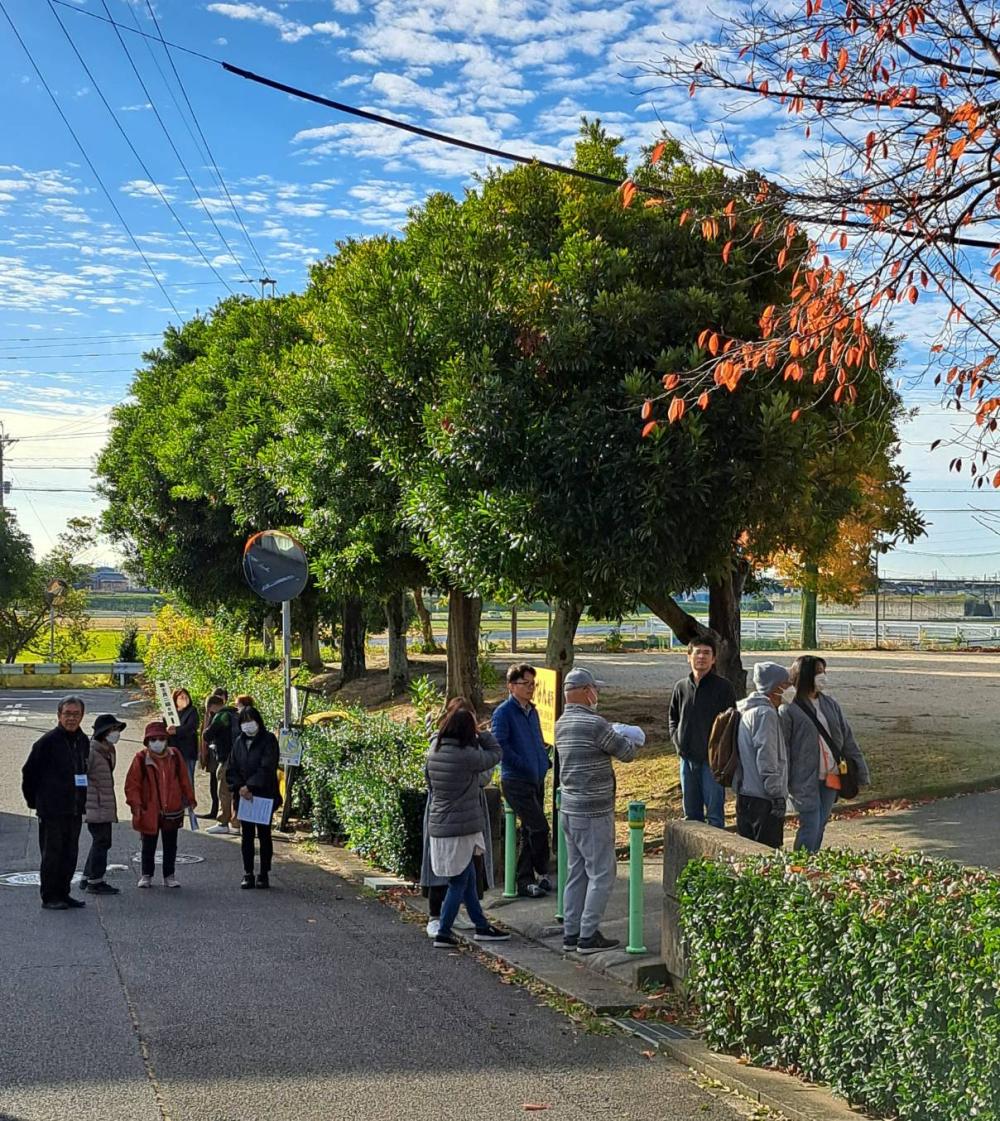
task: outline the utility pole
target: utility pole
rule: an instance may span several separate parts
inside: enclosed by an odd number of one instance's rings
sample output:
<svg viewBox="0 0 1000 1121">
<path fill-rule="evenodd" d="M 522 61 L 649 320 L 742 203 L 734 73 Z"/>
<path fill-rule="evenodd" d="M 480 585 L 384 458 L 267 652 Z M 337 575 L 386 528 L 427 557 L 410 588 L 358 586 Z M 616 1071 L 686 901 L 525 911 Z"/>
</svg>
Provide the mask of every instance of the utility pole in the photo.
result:
<svg viewBox="0 0 1000 1121">
<path fill-rule="evenodd" d="M 4 449 L 17 441 L 13 438 L 5 434 L 2 422 L 0 422 L 0 511 L 2 511 L 4 506 L 4 498 L 7 486 L 4 476 Z"/>
<path fill-rule="evenodd" d="M 242 280 L 238 283 L 257 284 L 260 286 L 260 298 L 264 300 L 266 287 L 270 289 L 269 295 L 273 298 L 275 294 L 276 280 L 265 275 L 252 280 Z"/>
</svg>

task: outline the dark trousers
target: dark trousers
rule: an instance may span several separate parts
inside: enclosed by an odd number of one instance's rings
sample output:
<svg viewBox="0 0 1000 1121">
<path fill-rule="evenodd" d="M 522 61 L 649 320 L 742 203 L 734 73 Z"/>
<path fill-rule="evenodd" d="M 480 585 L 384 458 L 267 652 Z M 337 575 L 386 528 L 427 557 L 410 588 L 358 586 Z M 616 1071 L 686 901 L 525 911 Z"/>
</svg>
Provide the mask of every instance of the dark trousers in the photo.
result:
<svg viewBox="0 0 1000 1121">
<path fill-rule="evenodd" d="M 161 829 L 157 833 L 149 834 L 142 834 L 141 857 L 141 871 L 143 875 L 153 876 L 155 871 L 155 855 L 158 837 L 162 837 L 162 872 L 165 879 L 173 875 L 175 870 L 178 839 L 178 828 Z"/>
<path fill-rule="evenodd" d="M 214 819 L 217 815 L 219 810 L 219 794 L 218 771 L 218 765 L 211 762 L 209 764 L 209 774 L 211 806 L 209 816 Z"/>
<path fill-rule="evenodd" d="M 783 843 L 784 817 L 776 817 L 771 814 L 772 803 L 769 799 L 739 795 L 736 802 L 737 832 L 742 836 L 773 848 L 781 848 Z"/>
<path fill-rule="evenodd" d="M 82 822 L 82 815 L 60 815 L 38 819 L 40 853 L 41 851 L 40 890 L 42 903 L 62 901 L 69 896 L 72 878 L 76 868 Z"/>
<path fill-rule="evenodd" d="M 254 837 L 255 831 L 259 841 L 260 855 L 260 872 L 266 874 L 270 872 L 273 854 L 272 828 L 271 824 L 264 825 L 243 821 L 241 825 L 242 834 L 241 839 L 241 848 L 243 860 L 244 872 L 249 875 L 253 874 L 255 850 L 254 845 Z"/>
<path fill-rule="evenodd" d="M 104 823 L 88 823 L 88 830 L 92 839 L 90 851 L 84 869 L 84 877 L 90 882 L 97 882 L 103 879 L 107 869 L 108 857 L 112 842 L 112 825 L 109 821 Z"/>
<path fill-rule="evenodd" d="M 550 852 L 550 831 L 544 808 L 544 781 L 537 783 L 513 779 L 505 779 L 502 784 L 503 795 L 521 822 L 519 851 L 517 856 L 516 875 L 517 886 L 520 890 L 535 880 L 535 875 L 547 876 L 549 872 Z"/>
</svg>

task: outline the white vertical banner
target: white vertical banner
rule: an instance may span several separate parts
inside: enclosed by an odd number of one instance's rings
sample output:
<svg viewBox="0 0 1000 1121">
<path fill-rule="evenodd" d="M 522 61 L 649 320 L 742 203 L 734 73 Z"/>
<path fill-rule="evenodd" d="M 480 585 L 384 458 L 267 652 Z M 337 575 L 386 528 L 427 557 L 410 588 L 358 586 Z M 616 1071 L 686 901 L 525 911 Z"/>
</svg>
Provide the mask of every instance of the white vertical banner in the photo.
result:
<svg viewBox="0 0 1000 1121">
<path fill-rule="evenodd" d="M 172 691 L 168 682 L 164 681 L 155 681 L 155 688 L 158 705 L 166 723 L 175 726 L 179 725 L 180 719 L 171 695 Z"/>
</svg>

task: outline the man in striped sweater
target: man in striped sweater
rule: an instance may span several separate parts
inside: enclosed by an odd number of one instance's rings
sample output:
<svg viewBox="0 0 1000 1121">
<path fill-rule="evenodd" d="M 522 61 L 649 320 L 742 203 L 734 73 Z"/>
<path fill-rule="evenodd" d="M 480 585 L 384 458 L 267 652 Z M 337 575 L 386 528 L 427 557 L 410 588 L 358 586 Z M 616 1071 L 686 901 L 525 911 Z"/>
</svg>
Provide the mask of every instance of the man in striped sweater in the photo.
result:
<svg viewBox="0 0 1000 1121">
<path fill-rule="evenodd" d="M 600 683 L 584 668 L 572 669 L 564 678 L 565 709 L 555 728 L 561 792 L 560 823 L 566 838 L 568 866 L 564 895 L 564 950 L 590 954 L 616 947 L 620 941 L 604 937 L 598 928 L 613 887 L 617 871 L 614 812 L 615 780 L 611 757 L 630 763 L 645 740 L 642 730 L 632 725 L 610 724 L 596 712 Z"/>
</svg>

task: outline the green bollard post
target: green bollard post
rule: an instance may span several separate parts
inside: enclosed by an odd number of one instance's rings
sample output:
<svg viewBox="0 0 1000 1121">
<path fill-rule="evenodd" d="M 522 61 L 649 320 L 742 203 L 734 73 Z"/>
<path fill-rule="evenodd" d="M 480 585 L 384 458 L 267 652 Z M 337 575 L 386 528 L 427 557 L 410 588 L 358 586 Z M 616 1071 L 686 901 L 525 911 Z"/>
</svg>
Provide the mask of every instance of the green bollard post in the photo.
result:
<svg viewBox="0 0 1000 1121">
<path fill-rule="evenodd" d="M 515 812 L 508 802 L 504 799 L 505 829 L 504 852 L 504 889 L 502 894 L 503 898 L 513 898 L 517 897 L 516 878 L 516 864 L 517 854 L 516 823 Z"/>
<path fill-rule="evenodd" d="M 628 804 L 628 822 L 630 831 L 629 854 L 629 924 L 627 953 L 639 954 L 647 952 L 643 940 L 644 910 L 643 849 L 645 822 L 645 802 L 633 801 Z"/>
<path fill-rule="evenodd" d="M 556 822 L 557 832 L 557 889 L 556 912 L 555 917 L 558 922 L 562 922 L 564 917 L 564 897 L 567 869 L 567 856 L 565 835 L 561 827 L 559 816 L 561 812 L 561 790 L 557 789 L 555 795 L 556 810 L 557 818 Z"/>
</svg>

